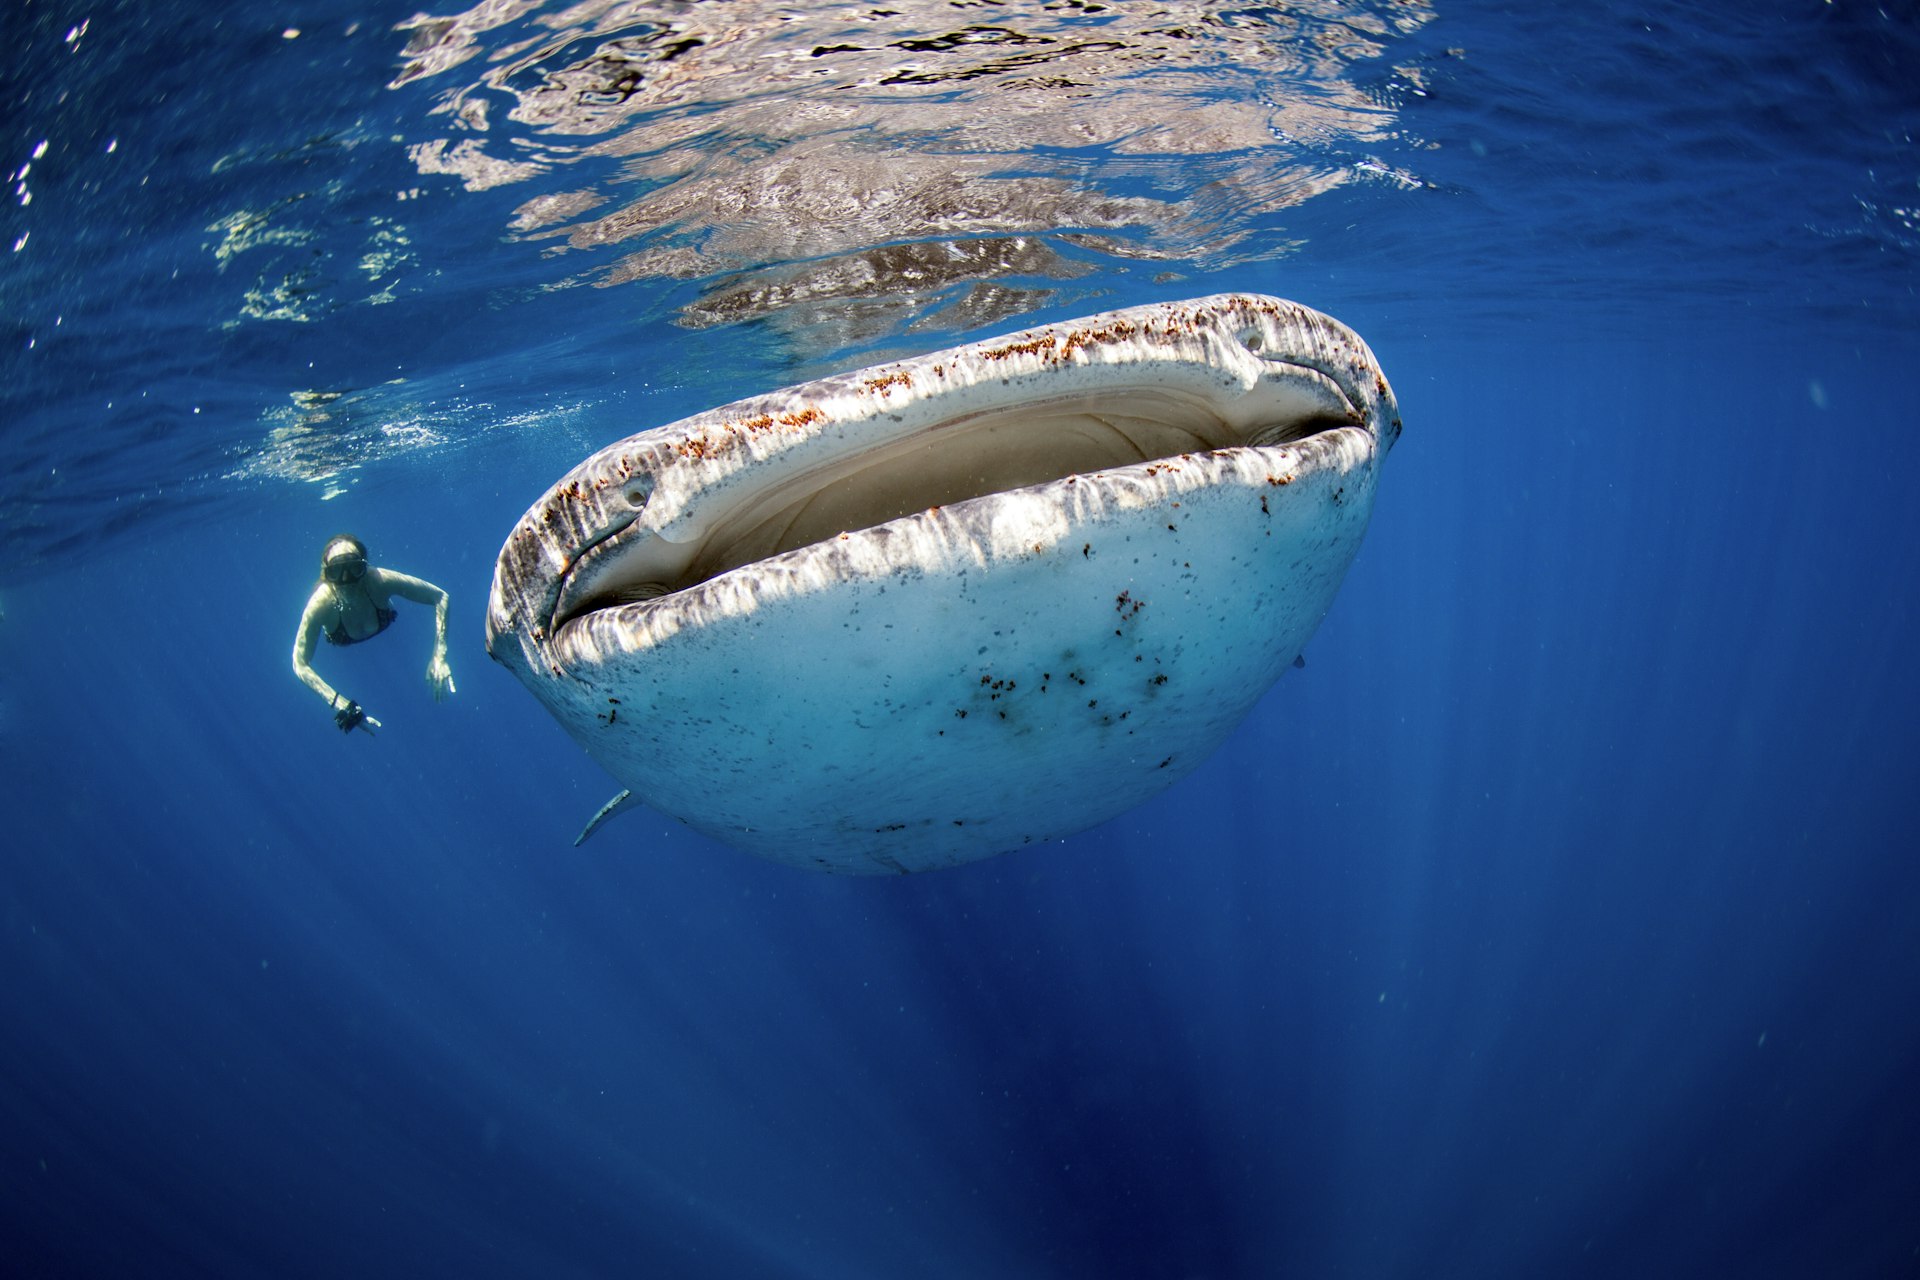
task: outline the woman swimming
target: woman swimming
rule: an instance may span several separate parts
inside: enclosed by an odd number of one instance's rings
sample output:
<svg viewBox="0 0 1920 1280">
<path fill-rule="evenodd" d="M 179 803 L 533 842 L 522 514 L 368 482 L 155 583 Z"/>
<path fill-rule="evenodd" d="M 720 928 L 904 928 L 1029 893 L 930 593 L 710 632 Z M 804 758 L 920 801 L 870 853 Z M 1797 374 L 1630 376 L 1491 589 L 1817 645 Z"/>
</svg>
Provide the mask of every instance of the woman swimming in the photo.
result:
<svg viewBox="0 0 1920 1280">
<path fill-rule="evenodd" d="M 383 632 L 398 616 L 392 602 L 394 597 L 435 606 L 435 641 L 426 676 L 437 702 L 456 691 L 447 660 L 446 626 L 449 597 L 440 587 L 407 574 L 371 566 L 364 543 L 347 534 L 330 539 L 323 552 L 321 577 L 306 604 L 291 658 L 296 676 L 329 702 L 337 726 L 348 733 L 357 727 L 370 734 L 381 724 L 356 703 L 335 691 L 311 666 L 311 658 L 320 637 L 337 646 L 358 643 Z"/>
</svg>

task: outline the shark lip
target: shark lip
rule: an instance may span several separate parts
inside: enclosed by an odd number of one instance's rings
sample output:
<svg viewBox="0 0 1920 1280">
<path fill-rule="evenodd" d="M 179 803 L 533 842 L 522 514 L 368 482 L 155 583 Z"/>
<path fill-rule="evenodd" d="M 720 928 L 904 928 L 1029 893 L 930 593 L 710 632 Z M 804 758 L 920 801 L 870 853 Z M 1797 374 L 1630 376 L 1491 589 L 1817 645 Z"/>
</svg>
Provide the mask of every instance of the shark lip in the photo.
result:
<svg viewBox="0 0 1920 1280">
<path fill-rule="evenodd" d="M 1384 450 L 1399 427 L 1390 391 L 1357 336 L 1305 308 L 1232 297 L 1195 304 L 1188 331 L 1150 345 L 1120 311 L 1093 338 L 1071 325 L 1035 330 L 738 403 L 630 439 L 590 459 L 523 520 L 519 537 L 537 536 L 545 554 L 529 561 L 517 595 L 518 628 L 548 643 L 589 614 L 627 606 L 667 607 L 681 594 L 725 575 L 895 522 L 923 521 L 939 511 L 1040 491 L 1057 482 L 1125 485 L 1173 460 L 1249 448 L 1310 458 L 1315 439 L 1356 430 Z M 491 633 L 516 627 L 502 612 L 498 581 Z"/>
</svg>

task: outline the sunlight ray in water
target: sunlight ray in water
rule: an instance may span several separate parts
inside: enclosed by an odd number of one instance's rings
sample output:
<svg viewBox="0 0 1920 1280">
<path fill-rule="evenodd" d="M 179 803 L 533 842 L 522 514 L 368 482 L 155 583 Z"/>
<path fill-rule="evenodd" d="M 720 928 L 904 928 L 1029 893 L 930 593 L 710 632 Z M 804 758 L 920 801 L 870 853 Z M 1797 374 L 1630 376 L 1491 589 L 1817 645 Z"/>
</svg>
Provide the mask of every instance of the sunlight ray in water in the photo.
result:
<svg viewBox="0 0 1920 1280">
<path fill-rule="evenodd" d="M 1913 1274 L 1920 1161 L 1919 789 L 1920 473 L 1920 22 L 1889 2 L 1645 5 L 1475 0 L 308 0 L 284 6 L 14 0 L 0 59 L 0 1271 L 21 1276 L 1098 1280 L 1126 1277 L 1869 1280 Z M 1364 337 L 1373 368 L 1241 321 L 1288 297 Z"/>
</svg>

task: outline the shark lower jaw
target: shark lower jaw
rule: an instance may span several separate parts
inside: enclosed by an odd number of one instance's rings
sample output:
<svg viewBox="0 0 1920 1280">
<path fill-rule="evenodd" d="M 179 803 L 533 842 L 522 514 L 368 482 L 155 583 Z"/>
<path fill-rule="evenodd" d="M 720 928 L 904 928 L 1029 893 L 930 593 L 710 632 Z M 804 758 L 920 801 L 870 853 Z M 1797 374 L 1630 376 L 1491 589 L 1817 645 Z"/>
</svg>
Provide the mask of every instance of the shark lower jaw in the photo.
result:
<svg viewBox="0 0 1920 1280">
<path fill-rule="evenodd" d="M 1379 456 L 1366 432 L 1347 427 L 1294 446 L 1223 449 L 985 496 L 785 552 L 658 598 L 583 612 L 511 664 L 580 745 L 636 797 L 719 840 L 795 866 L 858 874 L 930 870 L 1083 830 L 1198 767 L 1310 640 L 1365 532 Z"/>
</svg>

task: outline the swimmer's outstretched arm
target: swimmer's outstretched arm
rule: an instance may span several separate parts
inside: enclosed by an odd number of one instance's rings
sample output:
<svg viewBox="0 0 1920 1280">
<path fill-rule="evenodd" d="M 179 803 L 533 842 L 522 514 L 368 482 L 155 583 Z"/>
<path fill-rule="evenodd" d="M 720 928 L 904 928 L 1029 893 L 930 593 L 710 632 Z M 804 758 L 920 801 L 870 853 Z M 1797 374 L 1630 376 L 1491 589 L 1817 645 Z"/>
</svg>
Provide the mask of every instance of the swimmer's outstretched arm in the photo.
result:
<svg viewBox="0 0 1920 1280">
<path fill-rule="evenodd" d="M 320 617 L 326 598 L 326 590 L 317 587 L 310 598 L 302 617 L 293 648 L 292 663 L 296 676 L 323 698 L 336 713 L 336 723 L 347 729 L 358 727 L 371 734 L 379 725 L 379 721 L 359 710 L 356 704 L 333 689 L 312 667 L 311 660 L 322 629 Z"/>
<path fill-rule="evenodd" d="M 433 605 L 435 609 L 435 641 L 426 676 L 437 702 L 457 691 L 447 661 L 447 624 L 449 600 L 446 592 L 430 582 L 396 571 L 382 569 L 377 571 L 387 592 L 420 603 Z"/>
</svg>

